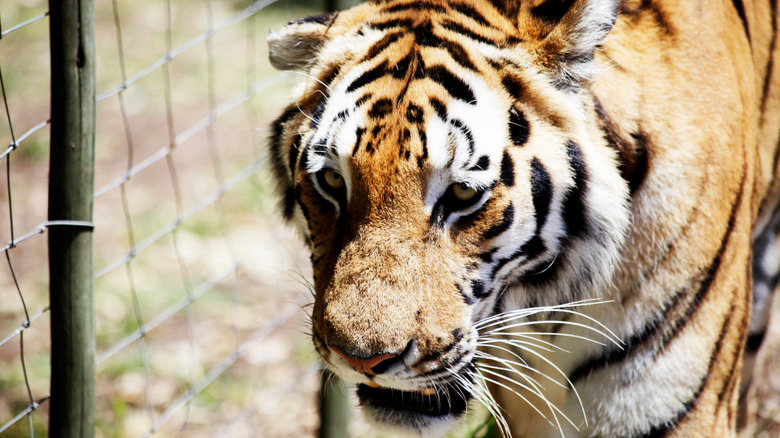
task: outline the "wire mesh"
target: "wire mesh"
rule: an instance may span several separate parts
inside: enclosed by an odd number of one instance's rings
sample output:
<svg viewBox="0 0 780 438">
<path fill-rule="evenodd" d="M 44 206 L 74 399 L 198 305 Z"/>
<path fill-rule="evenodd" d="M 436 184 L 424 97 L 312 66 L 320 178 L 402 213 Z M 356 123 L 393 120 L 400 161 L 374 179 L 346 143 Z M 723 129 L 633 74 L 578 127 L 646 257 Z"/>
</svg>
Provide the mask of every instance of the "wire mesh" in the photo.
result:
<svg viewBox="0 0 780 438">
<path fill-rule="evenodd" d="M 0 434 L 31 436 L 44 432 L 48 399 L 49 323 L 46 263 L 37 263 L 46 258 L 46 229 L 54 224 L 47 221 L 45 149 L 48 131 L 48 74 L 42 74 L 36 79 L 24 81 L 24 77 L 29 71 L 47 70 L 48 14 L 46 6 L 8 9 L 4 5 L 0 10 L 0 90 L 3 102 L 0 126 L 0 143 L 6 146 L 0 155 L 2 161 L 4 190 L 0 196 L 0 241 L 6 242 L 1 250 L 5 259 L 0 270 L 0 380 Z M 37 52 L 28 58 L 19 56 L 23 47 L 33 48 Z M 41 201 L 35 205 L 28 205 L 28 198 L 37 196 Z M 39 94 L 44 97 L 39 100 L 30 97 Z"/>
<path fill-rule="evenodd" d="M 288 76 L 272 72 L 266 61 L 264 33 L 295 17 L 323 11 L 320 2 L 269 0 L 254 1 L 100 0 L 95 2 L 98 45 L 95 222 L 95 305 L 97 329 L 97 436 L 258 436 L 297 436 L 313 434 L 317 426 L 316 397 L 319 376 L 305 333 L 305 307 L 311 298 L 306 280 L 308 263 L 298 241 L 276 216 L 270 185 L 266 179 L 263 146 L 266 126 L 287 98 Z M 0 5 L 0 70 L 5 115 L 0 137 L 8 146 L 2 153 L 7 187 L 0 202 L 6 268 L 0 268 L 0 435 L 4 436 L 46 436 L 50 356 L 45 233 L 50 226 L 84 225 L 46 221 L 46 201 L 49 111 L 48 16 L 46 1 Z"/>
<path fill-rule="evenodd" d="M 98 24 L 99 57 L 112 60 L 98 74 L 97 183 L 95 211 L 98 368 L 97 433 L 109 436 L 255 436 L 258 430 L 269 436 L 312 434 L 317 422 L 313 395 L 317 384 L 316 366 L 305 352 L 297 364 L 288 345 L 304 345 L 302 307 L 310 300 L 305 285 L 283 277 L 292 270 L 301 274 L 305 262 L 294 238 L 274 217 L 268 182 L 262 179 L 264 129 L 284 98 L 286 76 L 268 70 L 263 37 L 270 26 L 278 26 L 295 6 L 271 0 L 251 2 L 178 2 L 170 0 L 147 1 L 140 9 L 137 2 L 113 0 L 104 11 L 105 25 Z M 284 404 L 294 385 L 305 389 L 289 414 L 266 405 Z M 280 423 L 279 415 L 293 415 Z"/>
</svg>

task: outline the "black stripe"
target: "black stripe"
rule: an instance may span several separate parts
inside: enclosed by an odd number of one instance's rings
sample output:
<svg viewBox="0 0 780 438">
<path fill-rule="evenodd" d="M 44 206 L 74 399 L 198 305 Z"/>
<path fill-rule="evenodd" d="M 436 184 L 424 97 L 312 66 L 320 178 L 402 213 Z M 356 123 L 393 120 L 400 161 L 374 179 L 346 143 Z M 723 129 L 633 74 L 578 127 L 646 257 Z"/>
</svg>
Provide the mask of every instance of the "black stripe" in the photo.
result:
<svg viewBox="0 0 780 438">
<path fill-rule="evenodd" d="M 445 13 L 447 12 L 446 8 L 439 4 L 436 4 L 424 1 L 413 1 L 408 3 L 402 4 L 397 4 L 388 8 L 384 9 L 384 11 L 389 13 L 405 11 L 411 10 L 414 11 L 432 11 L 440 13 Z"/>
<path fill-rule="evenodd" d="M 363 137 L 366 131 L 364 127 L 359 127 L 356 131 L 356 141 L 351 155 L 354 157 L 357 153 Z"/>
<path fill-rule="evenodd" d="M 525 91 L 525 85 L 517 78 L 509 74 L 507 74 L 502 77 L 502 83 L 507 92 L 516 100 L 520 100 L 523 96 Z"/>
<path fill-rule="evenodd" d="M 764 81 L 762 89 L 762 96 L 761 109 L 762 115 L 766 113 L 769 93 L 774 69 L 774 63 L 775 57 L 773 55 L 777 39 L 777 8 L 778 0 L 774 0 L 772 3 L 772 35 L 769 50 L 769 57 L 766 68 L 764 70 Z"/>
<path fill-rule="evenodd" d="M 491 271 L 491 278 L 495 278 L 497 273 L 506 265 L 522 256 L 525 256 L 525 253 L 521 247 L 513 252 L 512 254 L 507 257 L 498 260 L 498 261 L 493 267 Z"/>
<path fill-rule="evenodd" d="M 407 120 L 411 123 L 417 125 L 421 125 L 424 120 L 424 113 L 422 109 L 418 106 L 410 103 L 407 108 L 406 115 Z"/>
<path fill-rule="evenodd" d="M 718 394 L 718 400 L 719 404 L 723 404 L 726 394 L 731 394 L 738 379 L 734 377 L 740 370 L 737 366 L 739 359 L 743 352 L 739 348 L 731 349 L 731 367 L 728 376 Z M 750 319 L 749 314 L 743 313 L 743 317 L 739 329 L 739 345 L 745 345 L 747 334 L 749 327 Z M 735 305 L 733 301 L 728 313 L 727 321 L 724 325 L 724 329 L 729 324 Z M 746 273 L 746 278 L 750 277 L 749 267 Z M 735 296 L 738 295 L 738 291 L 734 291 Z M 746 289 L 749 289 L 750 284 L 748 283 Z"/>
<path fill-rule="evenodd" d="M 323 138 L 313 143 L 312 148 L 314 154 L 322 156 L 326 155 L 330 149 L 327 143 L 327 138 Z"/>
<path fill-rule="evenodd" d="M 464 292 L 463 288 L 460 284 L 456 283 L 455 284 L 456 288 L 459 294 L 463 297 L 465 304 L 470 305 L 474 304 L 475 300 L 472 296 L 468 295 Z"/>
<path fill-rule="evenodd" d="M 429 78 L 443 87 L 455 98 L 471 104 L 475 104 L 475 97 L 471 87 L 467 85 L 464 81 L 457 77 L 444 66 L 439 65 L 427 68 L 426 73 Z"/>
<path fill-rule="evenodd" d="M 292 219 L 296 202 L 295 189 L 292 187 L 288 187 L 285 191 L 282 197 L 283 211 L 283 217 L 288 221 Z"/>
<path fill-rule="evenodd" d="M 471 19 L 480 24 L 487 27 L 491 27 L 491 25 L 481 12 L 475 8 L 467 4 L 461 3 L 454 3 L 450 4 L 451 8 L 462 14 L 466 17 Z"/>
<path fill-rule="evenodd" d="M 471 129 L 467 126 L 459 119 L 454 119 L 450 121 L 451 125 L 458 129 L 464 136 L 466 138 L 469 150 L 469 159 L 474 155 L 475 149 L 475 141 Z"/>
<path fill-rule="evenodd" d="M 328 99 L 325 97 L 317 104 L 314 110 L 311 115 L 311 127 L 314 128 L 320 124 L 322 116 L 324 112 L 324 108 Z"/>
<path fill-rule="evenodd" d="M 289 157 L 292 152 L 291 150 L 286 160 L 282 151 L 283 147 L 282 143 L 285 125 L 297 114 L 301 113 L 296 105 L 292 105 L 285 110 L 272 124 L 271 135 L 269 139 L 269 144 L 271 153 L 272 171 L 275 178 L 278 182 L 280 187 L 287 186 L 283 190 L 281 202 L 282 204 L 283 217 L 287 220 L 291 220 L 294 212 L 295 202 L 295 192 L 293 188 L 292 168 Z M 297 150 L 295 154 L 297 158 Z"/>
<path fill-rule="evenodd" d="M 477 68 L 464 48 L 459 44 L 444 38 L 440 38 L 437 47 L 444 48 L 449 53 L 453 60 L 465 68 L 477 72 Z"/>
<path fill-rule="evenodd" d="M 497 252 L 498 248 L 496 247 L 478 255 L 479 258 L 484 262 L 488 263 L 492 261 L 492 259 L 493 255 Z"/>
<path fill-rule="evenodd" d="M 443 28 L 471 39 L 475 41 L 490 45 L 497 45 L 497 42 L 493 39 L 480 34 L 464 26 L 460 23 L 448 19 L 444 19 L 441 25 Z"/>
<path fill-rule="evenodd" d="M 407 77 L 408 71 L 413 59 L 414 59 L 415 53 L 416 52 L 412 51 L 394 65 L 391 69 L 392 76 L 397 79 L 403 79 Z"/>
<path fill-rule="evenodd" d="M 502 158 L 500 173 L 500 180 L 503 185 L 509 188 L 513 187 L 515 183 L 514 163 L 511 157 L 507 151 L 504 151 Z"/>
<path fill-rule="evenodd" d="M 411 28 L 414 24 L 414 20 L 410 18 L 404 18 L 400 19 L 391 19 L 381 22 L 369 23 L 368 26 L 374 29 L 380 30 L 384 30 L 392 28 L 399 27 Z"/>
<path fill-rule="evenodd" d="M 413 34 L 418 45 L 430 47 L 438 47 L 441 40 L 435 33 L 433 29 L 433 23 L 429 20 L 422 20 L 411 27 L 410 31 Z"/>
<path fill-rule="evenodd" d="M 421 169 L 423 166 L 423 164 L 428 157 L 427 138 L 427 134 L 422 128 L 418 128 L 418 134 L 421 143 L 422 153 L 418 158 L 418 165 Z"/>
<path fill-rule="evenodd" d="M 394 108 L 394 106 L 391 100 L 387 98 L 383 98 L 376 101 L 372 106 L 368 113 L 369 117 L 374 118 L 381 118 L 386 116 L 392 112 Z"/>
<path fill-rule="evenodd" d="M 759 332 L 750 334 L 747 338 L 745 348 L 745 352 L 749 354 L 756 353 L 761 346 L 764 340 L 766 335 L 766 330 Z"/>
<path fill-rule="evenodd" d="M 528 241 L 521 246 L 521 251 L 526 254 L 529 260 L 537 257 L 547 250 L 546 246 L 542 238 L 537 234 Z"/>
<path fill-rule="evenodd" d="M 534 206 L 536 223 L 536 233 L 540 234 L 543 226 L 546 222 L 548 216 L 553 193 L 553 186 L 549 174 L 543 164 L 535 157 L 531 160 L 531 181 L 532 201 Z"/>
<path fill-rule="evenodd" d="M 355 103 L 356 108 L 361 106 L 366 102 L 373 96 L 371 92 L 367 92 L 367 93 L 358 99 Z"/>
<path fill-rule="evenodd" d="M 608 145 L 618 153 L 620 158 L 619 168 L 622 178 L 628 182 L 630 196 L 634 195 L 639 189 L 646 178 L 650 165 L 649 158 L 650 142 L 646 134 L 642 131 L 631 134 L 633 143 L 625 139 L 618 134 L 617 127 L 596 96 L 593 96 L 595 110 L 600 122 L 600 127 L 603 132 Z"/>
<path fill-rule="evenodd" d="M 567 228 L 568 237 L 571 238 L 581 236 L 587 232 L 588 228 L 584 198 L 584 192 L 586 191 L 588 182 L 588 172 L 580 149 L 578 145 L 572 141 L 568 141 L 566 146 L 569 159 L 569 163 L 574 173 L 574 185 L 565 196 L 563 207 L 563 218 Z"/>
<path fill-rule="evenodd" d="M 318 15 L 298 18 L 287 23 L 288 25 L 292 24 L 296 24 L 315 23 L 324 25 L 329 24 L 334 18 L 335 12 Z"/>
<path fill-rule="evenodd" d="M 492 269 L 491 276 L 495 277 L 499 270 L 503 268 L 508 263 L 522 256 L 527 256 L 526 264 L 546 251 L 546 246 L 540 235 L 542 228 L 546 222 L 549 212 L 552 196 L 552 183 L 550 179 L 549 174 L 543 164 L 535 157 L 531 160 L 532 173 L 531 177 L 532 191 L 532 201 L 534 205 L 536 217 L 536 228 L 534 236 L 523 244 L 522 246 L 506 258 L 500 259 Z M 531 281 L 537 282 L 549 280 L 554 274 L 555 269 L 550 269 L 543 278 L 538 276 Z"/>
<path fill-rule="evenodd" d="M 325 94 L 326 90 L 323 90 L 328 87 L 340 73 L 343 64 L 339 63 L 335 63 L 330 65 L 329 65 L 322 75 L 319 76 L 318 81 L 318 86 Z"/>
<path fill-rule="evenodd" d="M 434 97 L 430 97 L 429 100 L 432 107 L 437 115 L 441 120 L 446 122 L 448 120 L 447 111 L 446 107 L 443 102 Z"/>
<path fill-rule="evenodd" d="M 663 11 L 655 1 L 641 1 L 638 6 L 634 7 L 628 2 L 621 2 L 619 9 L 619 15 L 623 15 L 636 22 L 645 16 L 649 15 L 652 20 L 656 22 L 656 28 L 663 34 L 670 37 L 676 33 L 676 29 L 672 25 L 665 11 Z"/>
<path fill-rule="evenodd" d="M 405 32 L 399 31 L 389 33 L 373 44 L 369 50 L 368 50 L 366 55 L 362 58 L 361 62 L 365 62 L 374 58 L 384 51 L 384 50 L 403 36 Z"/>
<path fill-rule="evenodd" d="M 530 9 L 532 14 L 539 19 L 545 22 L 553 24 L 559 22 L 569 10 L 574 2 L 574 0 L 548 0 L 543 3 Z"/>
<path fill-rule="evenodd" d="M 296 134 L 290 146 L 288 153 L 288 168 L 291 176 L 295 174 L 296 166 L 300 152 L 300 148 L 301 134 Z"/>
<path fill-rule="evenodd" d="M 300 114 L 300 111 L 296 105 L 292 105 L 285 110 L 272 124 L 272 133 L 269 140 L 274 166 L 275 176 L 279 179 L 285 178 L 285 166 L 282 151 L 282 137 L 284 133 L 284 127 L 296 114 Z M 292 172 L 294 166 L 289 165 L 289 158 L 288 161 L 288 165 L 286 170 Z"/>
<path fill-rule="evenodd" d="M 512 224 L 514 220 L 514 207 L 511 202 L 504 210 L 502 217 L 502 221 L 488 229 L 483 235 L 484 239 L 488 240 L 493 238 L 501 234 L 507 230 Z"/>
<path fill-rule="evenodd" d="M 629 186 L 629 195 L 632 196 L 637 192 L 646 178 L 649 168 L 649 156 L 648 152 L 649 148 L 649 141 L 643 132 L 639 132 L 631 135 L 637 145 L 632 171 L 626 176 Z"/>
<path fill-rule="evenodd" d="M 510 109 L 508 126 L 511 140 L 515 146 L 522 146 L 527 142 L 530 135 L 530 125 L 522 112 L 514 108 Z"/>
<path fill-rule="evenodd" d="M 351 92 L 356 90 L 368 84 L 373 82 L 382 77 L 388 74 L 388 69 L 387 62 L 383 61 L 382 63 L 368 70 L 361 75 L 352 82 L 348 87 L 346 91 Z"/>
<path fill-rule="evenodd" d="M 734 6 L 743 25 L 744 31 L 748 40 L 749 44 L 753 45 L 752 44 L 751 37 L 748 20 L 747 19 L 745 10 L 744 5 L 742 0 L 731 0 Z"/>
<path fill-rule="evenodd" d="M 483 171 L 488 169 L 490 163 L 489 158 L 487 155 L 481 155 L 478 160 L 476 164 L 469 169 L 469 171 Z"/>
<path fill-rule="evenodd" d="M 471 283 L 471 289 L 472 293 L 476 298 L 481 299 L 486 297 L 490 292 L 490 290 L 485 291 L 484 283 L 479 280 L 473 280 Z"/>
</svg>

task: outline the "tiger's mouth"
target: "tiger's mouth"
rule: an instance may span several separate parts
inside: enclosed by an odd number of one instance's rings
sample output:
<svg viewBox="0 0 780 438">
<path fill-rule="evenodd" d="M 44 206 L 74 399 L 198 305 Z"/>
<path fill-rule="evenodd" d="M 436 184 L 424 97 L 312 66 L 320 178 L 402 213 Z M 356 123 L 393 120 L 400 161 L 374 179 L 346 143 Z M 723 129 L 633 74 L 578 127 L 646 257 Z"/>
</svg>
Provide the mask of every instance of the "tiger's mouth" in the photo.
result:
<svg viewBox="0 0 780 438">
<path fill-rule="evenodd" d="M 361 405 L 371 411 L 377 421 L 399 425 L 410 424 L 420 425 L 426 418 L 430 420 L 443 419 L 447 417 L 458 417 L 465 412 L 472 395 L 454 382 L 437 384 L 435 388 L 427 388 L 416 391 L 411 391 L 361 384 L 357 388 L 357 395 Z"/>
</svg>

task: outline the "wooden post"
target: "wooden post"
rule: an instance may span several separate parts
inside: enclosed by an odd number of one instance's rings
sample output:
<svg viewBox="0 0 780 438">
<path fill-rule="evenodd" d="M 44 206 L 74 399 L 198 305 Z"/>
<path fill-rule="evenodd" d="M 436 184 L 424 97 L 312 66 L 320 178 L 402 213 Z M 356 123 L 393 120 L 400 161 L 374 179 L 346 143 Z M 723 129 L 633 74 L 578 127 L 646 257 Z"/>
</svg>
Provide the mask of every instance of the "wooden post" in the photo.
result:
<svg viewBox="0 0 780 438">
<path fill-rule="evenodd" d="M 94 11 L 92 0 L 50 0 L 51 108 L 51 137 L 49 193 L 49 220 L 92 222 L 94 182 L 95 80 Z M 93 291 L 93 248 L 91 227 L 54 223 L 48 229 L 51 319 L 51 387 L 49 436 L 61 438 L 91 438 L 95 432 L 95 333 Z"/>
<path fill-rule="evenodd" d="M 350 409 L 348 392 L 343 382 L 331 372 L 327 370 L 323 370 L 321 375 L 320 392 L 320 427 L 318 433 L 318 438 L 340 438 L 349 436 L 348 429 Z"/>
</svg>

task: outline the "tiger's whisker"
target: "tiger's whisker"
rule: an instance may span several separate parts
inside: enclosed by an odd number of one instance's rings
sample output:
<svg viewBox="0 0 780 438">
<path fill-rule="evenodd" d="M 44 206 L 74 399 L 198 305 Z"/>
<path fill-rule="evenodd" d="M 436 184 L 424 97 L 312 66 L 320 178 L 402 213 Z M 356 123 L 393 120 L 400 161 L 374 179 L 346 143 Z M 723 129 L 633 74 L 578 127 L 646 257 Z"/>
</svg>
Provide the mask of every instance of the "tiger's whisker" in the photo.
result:
<svg viewBox="0 0 780 438">
<path fill-rule="evenodd" d="M 491 370 L 482 370 L 496 377 L 507 381 L 511 384 L 516 385 L 522 389 L 524 389 L 540 398 L 548 407 L 553 415 L 557 419 L 556 413 L 560 415 L 573 427 L 578 430 L 579 429 L 572 420 L 567 417 L 563 411 L 548 400 L 540 390 L 533 388 L 516 381 L 505 375 Z"/>
<path fill-rule="evenodd" d="M 551 421 L 546 415 L 531 402 L 525 397 L 514 389 L 505 384 L 495 380 L 480 373 L 478 377 L 488 383 L 490 383 L 502 387 L 507 390 L 514 394 L 524 401 L 546 421 L 553 427 L 556 427 L 556 424 Z"/>
<path fill-rule="evenodd" d="M 494 369 L 514 372 L 524 377 L 533 381 L 541 387 L 544 388 L 537 380 L 528 375 L 517 370 L 514 366 L 519 366 L 522 368 L 540 375 L 561 388 L 568 388 L 568 387 L 549 376 L 534 368 L 506 359 L 490 356 L 488 357 L 482 357 L 483 360 L 491 360 L 500 363 L 505 366 L 502 367 L 490 365 L 484 363 L 480 363 L 480 367 L 485 367 Z"/>
</svg>

